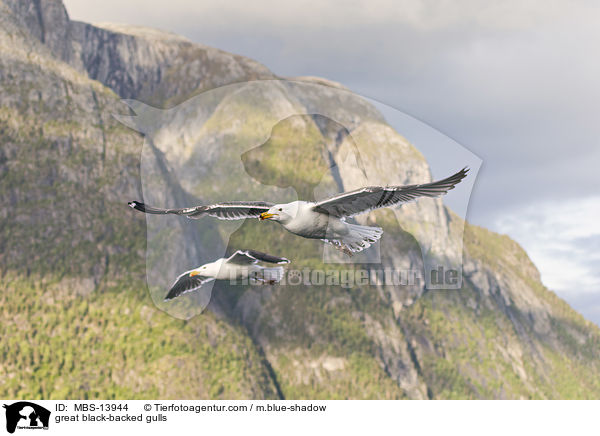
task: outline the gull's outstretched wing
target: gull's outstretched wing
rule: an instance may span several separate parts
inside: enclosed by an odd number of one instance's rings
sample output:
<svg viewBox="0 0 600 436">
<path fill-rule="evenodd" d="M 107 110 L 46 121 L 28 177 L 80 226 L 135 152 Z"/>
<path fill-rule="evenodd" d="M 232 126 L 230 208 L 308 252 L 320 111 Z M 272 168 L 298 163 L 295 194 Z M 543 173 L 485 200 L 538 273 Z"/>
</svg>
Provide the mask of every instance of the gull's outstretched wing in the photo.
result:
<svg viewBox="0 0 600 436">
<path fill-rule="evenodd" d="M 462 170 L 451 176 L 445 179 L 429 183 L 416 185 L 395 186 L 379 187 L 375 186 L 362 188 L 349 192 L 343 193 L 325 200 L 316 203 L 313 209 L 318 212 L 327 214 L 341 218 L 345 217 L 349 217 L 368 211 L 414 200 L 420 197 L 437 197 L 445 194 L 456 186 L 467 174 L 469 168 L 463 168 Z"/>
<path fill-rule="evenodd" d="M 211 277 L 199 275 L 195 275 L 191 276 L 190 273 L 194 270 L 188 271 L 182 274 L 176 279 L 168 293 L 164 299 L 164 301 L 168 301 L 186 293 L 191 292 L 198 289 L 203 285 L 215 279 Z"/>
<path fill-rule="evenodd" d="M 250 218 L 258 218 L 261 213 L 268 211 L 273 204 L 265 202 L 253 201 L 241 202 L 243 201 L 227 202 L 211 205 L 177 209 L 165 209 L 149 206 L 137 201 L 128 202 L 129 207 L 148 214 L 170 214 L 183 215 L 193 219 L 198 219 L 206 215 L 224 220 L 234 220 Z"/>
<path fill-rule="evenodd" d="M 290 262 L 287 258 L 273 256 L 268 254 L 257 251 L 251 250 L 238 250 L 231 256 L 226 260 L 227 263 L 231 263 L 241 265 L 247 265 L 256 263 L 259 261 L 278 264 L 286 264 Z"/>
</svg>

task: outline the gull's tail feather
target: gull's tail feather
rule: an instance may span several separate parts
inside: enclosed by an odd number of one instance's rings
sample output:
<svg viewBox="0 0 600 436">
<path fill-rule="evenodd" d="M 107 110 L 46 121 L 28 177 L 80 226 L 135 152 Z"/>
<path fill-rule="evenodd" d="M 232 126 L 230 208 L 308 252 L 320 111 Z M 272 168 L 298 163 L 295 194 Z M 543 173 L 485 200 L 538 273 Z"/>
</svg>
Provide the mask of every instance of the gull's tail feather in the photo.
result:
<svg viewBox="0 0 600 436">
<path fill-rule="evenodd" d="M 382 229 L 378 227 L 363 226 L 354 224 L 347 223 L 349 234 L 344 236 L 341 241 L 348 249 L 354 253 L 359 252 L 369 247 L 380 239 L 383 233 Z"/>
<path fill-rule="evenodd" d="M 364 226 L 346 223 L 349 233 L 340 238 L 334 239 L 324 239 L 324 241 L 333 245 L 338 249 L 350 256 L 363 250 L 369 247 L 380 239 L 384 230 L 378 227 Z"/>
</svg>

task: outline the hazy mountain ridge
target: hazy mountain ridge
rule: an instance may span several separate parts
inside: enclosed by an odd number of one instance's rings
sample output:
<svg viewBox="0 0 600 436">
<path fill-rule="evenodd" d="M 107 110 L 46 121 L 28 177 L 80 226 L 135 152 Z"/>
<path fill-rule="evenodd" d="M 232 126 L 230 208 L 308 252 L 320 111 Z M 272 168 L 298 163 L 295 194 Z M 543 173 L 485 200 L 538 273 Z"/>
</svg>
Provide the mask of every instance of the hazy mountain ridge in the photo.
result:
<svg viewBox="0 0 600 436">
<path fill-rule="evenodd" d="M 204 90 L 246 80 L 276 77 L 264 67 L 249 60 L 173 37 L 135 30 L 118 33 L 123 27 L 99 28 L 69 21 L 61 2 L 5 2 L 0 19 L 2 107 L 0 177 L 3 222 L 1 266 L 8 276 L 32 274 L 43 277 L 48 290 L 31 286 L 29 279 L 11 279 L 3 293 L 5 333 L 35 342 L 31 329 L 46 329 L 42 322 L 11 331 L 18 319 L 37 319 L 37 312 L 57 313 L 61 302 L 27 308 L 21 302 L 24 294 L 39 299 L 56 289 L 69 293 L 72 317 L 89 326 L 109 322 L 118 325 L 127 305 L 116 311 L 109 309 L 111 299 L 125 299 L 135 313 L 155 312 L 166 328 L 179 328 L 181 337 L 156 331 L 137 321 L 125 322 L 122 329 L 145 329 L 152 353 L 137 353 L 134 338 L 114 341 L 99 328 L 92 335 L 97 350 L 121 350 L 129 372 L 146 371 L 157 391 L 134 384 L 129 390 L 117 391 L 106 374 L 93 380 L 98 389 L 87 395 L 200 397 L 373 398 L 528 398 L 598 398 L 598 330 L 540 284 L 537 270 L 517 244 L 505 237 L 466 225 L 463 291 L 423 293 L 422 286 L 401 290 L 378 287 L 353 288 L 267 287 L 240 291 L 219 286 L 213 309 L 223 318 L 217 322 L 209 312 L 189 322 L 172 320 L 152 308 L 142 286 L 144 219 L 121 207 L 128 199 L 140 197 L 138 158 L 142 139 L 108 115 L 125 111 L 115 94 L 91 79 L 97 79 L 121 96 L 168 107 Z M 423 268 L 416 237 L 421 243 L 426 235 L 404 233 L 412 221 L 424 216 L 439 224 L 440 233 L 429 236 L 431 245 L 453 236 L 461 223 L 437 201 L 403 208 L 400 212 L 381 211 L 369 216 L 387 227 L 382 245 L 388 264 L 405 268 Z M 361 116 L 348 122 L 353 137 L 365 136 L 374 150 L 386 145 L 404 157 L 400 163 L 382 160 L 378 153 L 364 154 L 366 171 L 405 175 L 404 183 L 430 178 L 427 164 L 412 147 L 388 127 L 374 109 L 354 97 L 338 108 L 340 118 L 357 113 L 356 106 L 345 112 L 348 104 L 361 106 Z M 19 367 L 15 356 L 22 356 L 34 375 L 36 365 L 47 369 L 58 382 L 38 392 L 28 380 L 8 387 L 5 396 L 85 395 L 85 383 L 67 383 L 45 359 L 13 342 L 4 345 L 2 369 L 11 380 Z M 206 114 L 208 121 L 189 133 L 195 146 L 227 147 L 232 135 L 261 135 L 229 124 L 230 117 L 259 117 L 251 111 L 232 112 L 236 100 L 224 94 L 221 108 Z M 245 224 L 232 235 L 231 246 L 245 246 L 282 253 L 290 243 L 294 245 L 293 261 L 299 268 L 316 264 L 321 256 L 315 245 L 277 232 L 273 237 L 258 238 L 254 222 Z M 343 152 L 348 145 L 317 120 L 306 118 L 298 131 L 305 137 L 313 136 L 333 154 L 345 190 L 361 183 Z M 166 172 L 160 175 L 179 196 L 205 198 L 206 187 L 170 177 L 175 163 L 167 124 L 165 136 L 156 144 Z M 296 99 L 293 89 L 283 88 L 275 95 L 256 94 L 276 108 L 303 107 L 310 111 L 310 94 Z M 203 375 L 184 387 L 170 363 L 176 354 L 185 367 L 199 356 L 212 366 L 192 369 Z M 217 335 L 231 337 L 234 344 L 219 348 L 194 330 L 216 323 Z M 258 167 L 256 176 L 271 181 L 276 176 Z M 199 342 L 190 348 L 176 346 L 182 338 Z M 67 329 L 61 332 L 77 345 L 77 332 Z M 310 174 L 299 164 L 297 171 L 309 183 Z M 241 363 L 224 372 L 227 359 Z M 335 188 L 333 177 L 325 184 L 326 190 Z M 241 379 L 256 380 L 240 389 Z M 270 125 L 268 120 L 255 118 L 256 123 Z M 143 356 L 127 362 L 127 354 Z M 211 388 L 202 385 L 204 379 L 211 379 Z M 78 312 L 77 304 L 90 309 Z M 229 136 L 219 135 L 227 127 Z"/>
</svg>

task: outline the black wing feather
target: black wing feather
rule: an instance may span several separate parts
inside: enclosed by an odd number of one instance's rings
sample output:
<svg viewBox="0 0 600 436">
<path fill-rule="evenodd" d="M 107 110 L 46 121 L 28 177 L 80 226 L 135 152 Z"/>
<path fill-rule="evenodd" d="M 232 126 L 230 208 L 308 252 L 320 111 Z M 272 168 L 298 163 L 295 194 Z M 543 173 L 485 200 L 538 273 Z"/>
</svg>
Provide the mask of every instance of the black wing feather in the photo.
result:
<svg viewBox="0 0 600 436">
<path fill-rule="evenodd" d="M 456 186 L 467 174 L 469 168 L 464 168 L 448 178 L 429 183 L 413 185 L 380 187 L 376 186 L 361 188 L 351 192 L 343 193 L 317 203 L 314 207 L 315 211 L 338 217 L 349 217 L 376 209 L 390 206 L 411 201 L 421 197 L 437 197 L 445 194 Z"/>
<path fill-rule="evenodd" d="M 289 259 L 281 257 L 273 256 L 259 251 L 251 250 L 237 250 L 234 254 L 227 259 L 228 263 L 240 264 L 241 265 L 252 264 L 260 261 L 277 264 L 286 264 L 290 262 Z"/>
<path fill-rule="evenodd" d="M 188 293 L 200 288 L 202 285 L 210 281 L 214 280 L 214 278 L 205 276 L 198 275 L 190 276 L 191 270 L 180 275 L 173 284 L 171 288 L 168 293 L 164 299 L 164 301 L 168 301 L 187 293 Z"/>
<path fill-rule="evenodd" d="M 247 250 L 248 254 L 253 257 L 261 261 L 269 263 L 278 264 L 286 264 L 291 263 L 289 259 L 283 257 L 279 257 L 264 253 L 259 251 L 251 250 Z"/>
<path fill-rule="evenodd" d="M 273 205 L 272 203 L 257 201 L 241 201 L 227 202 L 211 205 L 186 208 L 180 208 L 166 209 L 150 206 L 138 201 L 132 201 L 127 204 L 134 209 L 149 214 L 158 214 L 162 215 L 167 214 L 183 215 L 193 219 L 198 219 L 206 215 L 225 220 L 233 220 L 251 218 L 258 218 L 260 214 L 269 210 Z"/>
</svg>

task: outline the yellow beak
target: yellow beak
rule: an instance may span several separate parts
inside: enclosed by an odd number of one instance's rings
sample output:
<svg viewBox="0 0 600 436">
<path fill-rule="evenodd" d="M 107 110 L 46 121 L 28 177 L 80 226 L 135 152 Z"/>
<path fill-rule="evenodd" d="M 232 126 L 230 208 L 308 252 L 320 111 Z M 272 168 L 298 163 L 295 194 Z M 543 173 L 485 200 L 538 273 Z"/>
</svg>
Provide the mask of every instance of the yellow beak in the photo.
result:
<svg viewBox="0 0 600 436">
<path fill-rule="evenodd" d="M 265 213 L 260 214 L 260 220 L 264 220 L 272 217 L 276 215 L 267 212 L 263 212 Z"/>
<path fill-rule="evenodd" d="M 196 271 L 191 271 L 193 272 L 190 272 L 189 276 L 192 277 L 197 276 L 195 275 L 200 275 L 200 272 Z"/>
</svg>

